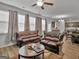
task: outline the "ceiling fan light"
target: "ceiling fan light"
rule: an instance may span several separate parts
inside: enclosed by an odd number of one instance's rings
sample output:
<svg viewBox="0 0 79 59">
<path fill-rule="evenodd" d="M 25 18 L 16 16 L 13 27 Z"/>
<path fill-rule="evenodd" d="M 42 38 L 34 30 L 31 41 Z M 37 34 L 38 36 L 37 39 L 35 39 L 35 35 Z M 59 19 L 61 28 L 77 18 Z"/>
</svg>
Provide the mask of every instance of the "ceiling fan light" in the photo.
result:
<svg viewBox="0 0 79 59">
<path fill-rule="evenodd" d="M 38 6 L 42 6 L 43 4 L 44 3 L 40 1 L 38 2 L 37 3 Z"/>
</svg>

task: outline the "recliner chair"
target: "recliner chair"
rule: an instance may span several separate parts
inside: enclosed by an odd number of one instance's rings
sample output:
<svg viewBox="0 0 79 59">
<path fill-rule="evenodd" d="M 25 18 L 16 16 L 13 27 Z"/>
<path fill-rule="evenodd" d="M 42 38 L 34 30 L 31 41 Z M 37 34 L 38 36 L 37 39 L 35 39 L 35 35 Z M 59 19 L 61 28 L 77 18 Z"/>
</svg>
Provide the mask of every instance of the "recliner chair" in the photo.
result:
<svg viewBox="0 0 79 59">
<path fill-rule="evenodd" d="M 57 54 L 59 54 L 59 47 L 62 46 L 63 42 L 64 33 L 63 35 L 62 33 L 59 37 L 51 35 L 46 35 L 46 34 L 45 32 L 45 36 L 41 41 L 41 42 L 45 47 L 46 49 L 53 52 Z"/>
</svg>

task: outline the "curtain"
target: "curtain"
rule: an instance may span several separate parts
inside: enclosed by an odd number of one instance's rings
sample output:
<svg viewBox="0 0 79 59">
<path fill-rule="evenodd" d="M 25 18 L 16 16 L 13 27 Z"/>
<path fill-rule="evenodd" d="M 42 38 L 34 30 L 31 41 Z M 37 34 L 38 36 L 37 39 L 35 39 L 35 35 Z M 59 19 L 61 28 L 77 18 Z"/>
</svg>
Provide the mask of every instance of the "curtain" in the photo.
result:
<svg viewBox="0 0 79 59">
<path fill-rule="evenodd" d="M 14 17 L 13 22 L 12 28 L 13 26 L 13 30 L 12 33 L 13 31 L 12 36 L 12 40 L 15 40 L 16 38 L 15 33 L 18 32 L 18 18 L 17 13 L 18 12 L 14 11 L 14 15 L 13 19 Z"/>
<path fill-rule="evenodd" d="M 41 35 L 42 31 L 42 18 L 38 17 L 36 17 L 36 31 L 40 32 L 37 34 Z"/>
<path fill-rule="evenodd" d="M 8 40 L 11 40 L 9 41 L 14 40 L 15 40 L 15 32 L 19 31 L 18 30 L 18 25 L 17 12 L 15 11 L 11 11 L 10 9 L 9 14 L 9 19 L 8 32 Z"/>
<path fill-rule="evenodd" d="M 9 11 L 9 19 L 8 30 L 8 40 L 11 41 L 12 39 L 12 34 L 13 26 L 11 25 L 13 25 L 12 21 L 13 23 L 13 19 L 14 15 L 13 17 L 13 11 Z"/>
<path fill-rule="evenodd" d="M 47 32 L 47 19 L 45 19 L 45 32 Z"/>
<path fill-rule="evenodd" d="M 29 31 L 29 15 L 25 15 L 25 24 L 24 31 Z"/>
</svg>

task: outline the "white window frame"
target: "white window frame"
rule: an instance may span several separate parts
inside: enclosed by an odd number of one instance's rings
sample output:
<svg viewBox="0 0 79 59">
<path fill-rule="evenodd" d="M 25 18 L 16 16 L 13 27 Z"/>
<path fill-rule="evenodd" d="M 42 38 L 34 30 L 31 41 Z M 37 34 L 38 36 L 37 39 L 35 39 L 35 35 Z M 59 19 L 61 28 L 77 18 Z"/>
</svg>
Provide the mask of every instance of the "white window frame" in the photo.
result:
<svg viewBox="0 0 79 59">
<path fill-rule="evenodd" d="M 18 30 L 20 31 L 24 31 L 24 28 L 25 24 L 24 26 L 25 22 L 25 15 L 23 14 L 18 14 Z"/>
<path fill-rule="evenodd" d="M 31 17 L 30 15 L 29 20 L 29 27 L 30 31 L 35 31 L 36 29 L 35 30 L 36 24 L 36 18 L 35 17 Z M 33 20 L 33 21 L 32 22 L 32 20 Z"/>
<path fill-rule="evenodd" d="M 50 32 L 51 32 L 51 23 L 48 23 L 47 26 L 47 31 Z"/>
<path fill-rule="evenodd" d="M 1 25 L 0 29 L 0 34 L 4 34 L 3 33 L 5 34 L 8 33 L 8 29 L 9 17 L 9 11 L 0 10 L 0 27 Z M 1 16 L 1 14 L 2 14 L 2 15 Z M 1 24 L 1 23 L 2 23 L 3 24 Z M 2 28 L 3 28 L 3 29 L 2 30 Z"/>
<path fill-rule="evenodd" d="M 42 19 L 42 31 L 45 31 L 45 27 L 46 27 L 45 23 L 46 23 L 45 19 Z"/>
</svg>

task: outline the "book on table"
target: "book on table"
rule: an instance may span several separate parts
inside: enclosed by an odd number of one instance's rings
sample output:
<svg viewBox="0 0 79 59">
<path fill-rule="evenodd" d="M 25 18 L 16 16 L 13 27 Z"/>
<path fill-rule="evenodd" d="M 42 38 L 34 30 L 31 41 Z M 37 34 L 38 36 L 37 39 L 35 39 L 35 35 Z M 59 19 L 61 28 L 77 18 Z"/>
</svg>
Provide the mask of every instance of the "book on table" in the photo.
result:
<svg viewBox="0 0 79 59">
<path fill-rule="evenodd" d="M 44 50 L 41 46 L 41 45 L 38 46 L 34 44 L 33 46 L 32 44 L 32 49 L 36 52 L 38 53 Z"/>
</svg>

